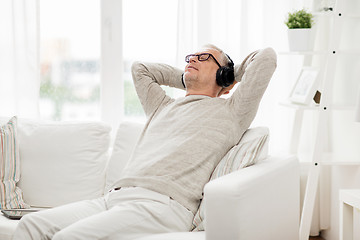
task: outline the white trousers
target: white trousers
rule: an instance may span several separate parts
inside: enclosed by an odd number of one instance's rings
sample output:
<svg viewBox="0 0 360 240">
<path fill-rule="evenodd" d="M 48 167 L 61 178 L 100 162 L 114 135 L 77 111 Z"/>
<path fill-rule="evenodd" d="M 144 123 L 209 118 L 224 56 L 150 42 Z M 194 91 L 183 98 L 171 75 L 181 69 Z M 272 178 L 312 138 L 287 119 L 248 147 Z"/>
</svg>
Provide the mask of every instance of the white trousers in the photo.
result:
<svg viewBox="0 0 360 240">
<path fill-rule="evenodd" d="M 73 203 L 51 209 L 25 215 L 20 221 L 12 239 L 17 240 L 38 240 L 42 239 L 67 240 L 84 239 L 88 240 L 93 239 L 109 239 L 123 240 L 134 239 L 148 235 L 158 233 L 185 231 L 190 231 L 193 218 L 193 213 L 167 196 L 143 188 L 136 187 L 132 188 L 122 188 L 116 191 L 112 191 L 103 197 L 93 200 L 87 200 Z"/>
</svg>

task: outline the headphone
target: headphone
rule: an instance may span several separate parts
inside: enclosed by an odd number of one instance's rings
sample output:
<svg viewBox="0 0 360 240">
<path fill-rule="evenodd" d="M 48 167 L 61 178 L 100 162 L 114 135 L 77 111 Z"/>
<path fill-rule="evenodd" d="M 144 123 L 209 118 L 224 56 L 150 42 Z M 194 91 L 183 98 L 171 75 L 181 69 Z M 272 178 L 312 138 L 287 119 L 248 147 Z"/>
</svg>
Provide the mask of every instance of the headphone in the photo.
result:
<svg viewBox="0 0 360 240">
<path fill-rule="evenodd" d="M 221 87 L 225 88 L 229 86 L 233 83 L 235 79 L 234 74 L 234 64 L 231 58 L 226 54 L 227 58 L 228 58 L 229 62 L 227 66 L 220 66 L 216 73 L 216 81 L 217 85 L 221 86 Z"/>
</svg>

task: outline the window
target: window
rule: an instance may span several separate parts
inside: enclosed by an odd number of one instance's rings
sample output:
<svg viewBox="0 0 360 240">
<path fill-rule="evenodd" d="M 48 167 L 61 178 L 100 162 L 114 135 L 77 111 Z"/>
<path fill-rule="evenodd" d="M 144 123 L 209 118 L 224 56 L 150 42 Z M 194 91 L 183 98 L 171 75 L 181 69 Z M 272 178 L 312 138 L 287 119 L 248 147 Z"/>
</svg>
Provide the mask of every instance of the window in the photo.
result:
<svg viewBox="0 0 360 240">
<path fill-rule="evenodd" d="M 67 0 L 40 0 L 40 101 L 40 114 L 42 119 L 57 120 L 100 120 L 100 0 L 79 0 L 75 1 Z"/>
<path fill-rule="evenodd" d="M 124 104 L 125 118 L 129 119 L 136 118 L 144 119 L 144 113 L 134 87 L 131 75 L 131 65 L 134 60 L 166 63 L 171 65 L 175 65 L 176 54 L 177 14 L 177 1 L 159 0 L 123 0 L 123 29 L 124 73 Z M 168 94 L 174 94 L 175 89 L 164 87 Z"/>
<path fill-rule="evenodd" d="M 100 74 L 100 21 L 100 0 L 40 0 L 40 77 L 41 81 L 40 88 L 40 114 L 42 119 L 61 120 L 100 120 L 100 89 L 101 85 Z M 175 66 L 176 50 L 177 1 L 157 0 L 152 1 L 142 0 L 123 0 L 123 42 L 124 76 L 124 114 L 126 119 L 144 119 L 145 117 L 134 87 L 131 74 L 131 65 L 134 60 L 168 63 Z M 176 90 L 164 87 L 171 96 Z"/>
</svg>

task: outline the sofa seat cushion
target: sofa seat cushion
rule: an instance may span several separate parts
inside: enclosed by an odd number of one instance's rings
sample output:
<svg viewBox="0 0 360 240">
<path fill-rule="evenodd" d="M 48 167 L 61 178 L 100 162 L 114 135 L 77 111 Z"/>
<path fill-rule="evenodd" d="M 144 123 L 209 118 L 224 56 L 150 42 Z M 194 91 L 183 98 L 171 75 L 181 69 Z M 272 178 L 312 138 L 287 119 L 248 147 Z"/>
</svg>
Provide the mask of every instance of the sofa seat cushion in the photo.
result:
<svg viewBox="0 0 360 240">
<path fill-rule="evenodd" d="M 135 240 L 205 240 L 205 232 L 203 231 L 199 231 L 201 232 L 181 232 L 169 233 L 157 234 L 151 235 L 137 239 Z"/>
<path fill-rule="evenodd" d="M 20 220 L 11 220 L 7 218 L 0 212 L 0 239 L 3 240 L 11 240 L 12 238 L 12 236 L 16 228 L 19 221 Z"/>
</svg>

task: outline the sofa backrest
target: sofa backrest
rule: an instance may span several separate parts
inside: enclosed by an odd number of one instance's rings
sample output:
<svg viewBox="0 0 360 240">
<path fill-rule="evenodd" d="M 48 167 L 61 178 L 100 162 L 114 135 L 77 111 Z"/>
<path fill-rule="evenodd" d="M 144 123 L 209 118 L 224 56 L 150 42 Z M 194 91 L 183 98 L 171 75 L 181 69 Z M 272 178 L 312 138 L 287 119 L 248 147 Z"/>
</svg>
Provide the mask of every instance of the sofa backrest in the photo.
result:
<svg viewBox="0 0 360 240">
<path fill-rule="evenodd" d="M 111 157 L 110 157 L 106 172 L 106 178 L 105 193 L 112 188 L 114 183 L 118 180 L 121 175 L 121 173 L 128 161 L 143 130 L 144 124 L 133 122 L 122 122 L 119 126 L 113 146 Z"/>
<path fill-rule="evenodd" d="M 21 176 L 18 185 L 22 190 L 24 201 L 32 206 L 43 207 L 52 207 L 79 200 L 96 198 L 102 196 L 105 183 L 105 170 L 108 157 L 108 152 L 110 141 L 110 126 L 99 122 L 51 122 L 28 120 L 19 118 L 18 123 L 18 139 L 20 151 L 20 158 Z M 8 118 L 0 118 L 0 124 L 7 122 Z"/>
<path fill-rule="evenodd" d="M 18 186 L 22 189 L 25 202 L 35 207 L 52 207 L 75 201 L 100 197 L 103 193 L 108 191 L 119 178 L 123 169 L 129 160 L 145 124 L 130 122 L 124 122 L 119 125 L 111 156 L 109 159 L 110 132 L 111 128 L 106 124 L 98 122 L 53 122 L 29 120 L 18 118 L 18 138 L 20 149 L 21 176 Z M 261 128 L 255 131 L 247 131 L 241 141 L 248 142 L 262 134 L 268 134 L 267 130 Z M 257 159 L 261 159 L 267 157 L 268 139 L 262 148 Z M 5 124 L 10 118 L 0 118 L 0 124 Z M 233 157 L 239 157 L 237 152 Z"/>
</svg>

